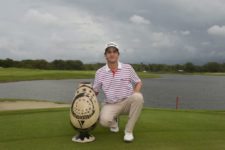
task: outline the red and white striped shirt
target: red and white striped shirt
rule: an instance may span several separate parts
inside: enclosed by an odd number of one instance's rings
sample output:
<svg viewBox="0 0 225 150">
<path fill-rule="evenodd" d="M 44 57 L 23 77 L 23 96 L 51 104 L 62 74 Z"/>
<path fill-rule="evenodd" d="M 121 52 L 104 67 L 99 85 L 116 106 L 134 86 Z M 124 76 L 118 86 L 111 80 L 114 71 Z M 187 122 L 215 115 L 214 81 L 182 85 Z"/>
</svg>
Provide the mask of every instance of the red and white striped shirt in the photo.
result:
<svg viewBox="0 0 225 150">
<path fill-rule="evenodd" d="M 101 68 L 97 70 L 95 77 L 93 88 L 95 92 L 99 92 L 101 88 L 102 89 L 106 98 L 105 101 L 107 103 L 115 103 L 120 101 L 123 99 L 128 97 L 133 94 L 133 86 L 139 82 L 141 82 L 140 78 L 138 76 L 131 65 L 129 64 L 124 64 L 120 62 L 118 62 L 118 67 L 117 71 L 113 73 L 107 64 Z"/>
</svg>

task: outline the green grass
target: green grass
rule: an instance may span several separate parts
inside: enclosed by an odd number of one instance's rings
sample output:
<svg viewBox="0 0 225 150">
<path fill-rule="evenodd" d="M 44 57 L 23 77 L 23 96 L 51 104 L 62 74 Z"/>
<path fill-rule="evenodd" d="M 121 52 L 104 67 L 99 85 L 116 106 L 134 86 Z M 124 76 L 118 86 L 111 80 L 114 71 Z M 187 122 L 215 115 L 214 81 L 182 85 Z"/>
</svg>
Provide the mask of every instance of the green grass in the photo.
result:
<svg viewBox="0 0 225 150">
<path fill-rule="evenodd" d="M 95 71 L 72 71 L 54 70 L 46 70 L 32 69 L 28 69 L 10 68 L 0 68 L 0 82 L 11 82 L 15 81 L 34 80 L 48 80 L 67 79 L 81 79 L 94 78 L 95 74 Z M 155 74 L 146 73 L 142 72 L 137 73 L 139 74 L 141 78 L 156 78 L 160 77 L 159 75 Z"/>
<path fill-rule="evenodd" d="M 93 78 L 95 73 L 94 71 L 72 71 L 54 70 L 47 70 L 31 69 L 27 69 L 9 68 L 1 68 L 0 71 L 0 82 L 20 81 L 27 80 L 45 80 L 50 79 L 48 80 L 55 79 L 72 79 L 89 78 Z"/>
<path fill-rule="evenodd" d="M 57 109 L 42 109 L 32 110 L 10 111 L 0 111 L 0 149 L 7 150 L 24 150 L 29 149 L 36 150 L 51 150 L 49 149 L 60 150 L 64 149 L 68 150 L 72 149 L 81 150 L 127 150 L 174 150 L 220 150 L 225 149 L 225 111 L 193 111 L 157 109 L 151 109 L 145 108 L 142 113 L 135 129 L 135 141 L 132 143 L 123 143 L 123 132 L 125 123 L 127 119 L 125 116 L 120 118 L 120 133 L 110 133 L 109 130 L 98 125 L 96 129 L 92 132 L 96 138 L 95 142 L 85 144 L 75 143 L 71 141 L 72 136 L 77 132 L 71 127 L 69 120 L 69 108 L 59 108 Z"/>
</svg>

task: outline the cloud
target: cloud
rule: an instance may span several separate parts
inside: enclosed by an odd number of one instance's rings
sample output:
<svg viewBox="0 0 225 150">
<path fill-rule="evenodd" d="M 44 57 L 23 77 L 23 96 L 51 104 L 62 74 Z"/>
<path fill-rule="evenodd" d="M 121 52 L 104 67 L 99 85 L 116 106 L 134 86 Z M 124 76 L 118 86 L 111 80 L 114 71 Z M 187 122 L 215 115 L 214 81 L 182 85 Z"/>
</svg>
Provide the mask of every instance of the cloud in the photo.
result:
<svg viewBox="0 0 225 150">
<path fill-rule="evenodd" d="M 174 39 L 175 41 L 175 37 L 169 34 L 168 34 L 161 32 L 155 32 L 153 33 L 152 34 L 152 46 L 155 48 L 166 48 L 174 46 L 175 42 Z"/>
<path fill-rule="evenodd" d="M 94 16 L 79 8 L 75 9 L 71 9 L 67 7 L 56 5 L 52 6 L 45 5 L 37 8 L 24 8 L 25 10 L 20 15 L 19 21 L 15 21 L 19 24 L 12 25 L 4 28 L 8 28 L 7 33 L 1 34 L 0 38 L 5 34 L 0 41 L 0 50 L 1 55 L 0 57 L 4 58 L 8 57 L 16 59 L 31 59 L 40 58 L 49 60 L 58 59 L 80 59 L 86 62 L 94 62 L 103 61 L 104 57 L 100 57 L 97 52 L 101 50 L 103 43 L 105 43 L 108 38 L 104 38 L 105 34 L 104 26 L 96 20 L 98 18 Z M 0 27 L 0 33 L 4 31 Z M 89 57 L 92 56 L 92 59 Z"/>
<path fill-rule="evenodd" d="M 208 46 L 210 43 L 206 41 L 202 42 L 201 41 L 201 45 L 206 46 Z"/>
<path fill-rule="evenodd" d="M 24 16 L 24 20 L 28 22 L 31 21 L 35 23 L 48 24 L 56 24 L 60 23 L 60 20 L 54 15 L 48 12 L 40 12 L 39 10 L 35 9 L 29 9 Z"/>
<path fill-rule="evenodd" d="M 197 26 L 197 24 L 202 25 L 201 23 L 210 23 L 208 22 L 210 19 L 210 22 L 213 21 L 217 22 L 218 21 L 225 15 L 225 4 L 223 0 L 206 0 L 199 2 L 201 1 L 189 0 L 173 0 L 167 1 L 159 0 L 159 2 L 163 3 L 162 6 L 166 6 L 166 8 L 170 8 L 170 13 L 169 11 L 168 15 L 172 15 L 170 14 L 173 13 L 179 12 L 177 14 L 177 18 L 175 19 L 181 19 L 187 23 L 195 23 Z"/>
<path fill-rule="evenodd" d="M 220 36 L 224 36 L 225 38 L 225 26 L 221 26 L 215 25 L 211 27 L 208 29 L 208 34 L 213 35 Z"/>
<path fill-rule="evenodd" d="M 77 1 L 65 0 L 50 1 L 42 0 L 35 1 L 21 0 L 0 1 L 0 59 L 9 57 L 15 59 L 45 59 L 49 60 L 58 59 L 81 59 L 84 63 L 99 62 L 105 62 L 103 53 L 105 44 L 110 41 L 115 41 L 120 45 L 121 61 L 132 63 L 138 63 L 142 62 L 149 63 L 167 63 L 165 64 L 192 62 L 197 64 L 212 61 L 224 62 L 225 58 L 225 45 L 224 38 L 225 12 L 225 5 L 224 0 L 206 0 L 202 1 L 190 0 L 172 0 L 168 1 L 162 0 L 150 0 L 141 2 L 137 0 L 112 1 L 90 0 L 92 1 L 75 0 Z M 219 37 L 215 40 L 213 37 Z"/>
<path fill-rule="evenodd" d="M 190 31 L 186 30 L 185 31 L 181 31 L 181 34 L 184 35 L 185 35 L 185 36 L 190 34 Z"/>
<path fill-rule="evenodd" d="M 134 15 L 129 18 L 129 19 L 132 23 L 139 24 L 150 24 L 150 21 L 141 16 L 137 15 Z"/>
</svg>

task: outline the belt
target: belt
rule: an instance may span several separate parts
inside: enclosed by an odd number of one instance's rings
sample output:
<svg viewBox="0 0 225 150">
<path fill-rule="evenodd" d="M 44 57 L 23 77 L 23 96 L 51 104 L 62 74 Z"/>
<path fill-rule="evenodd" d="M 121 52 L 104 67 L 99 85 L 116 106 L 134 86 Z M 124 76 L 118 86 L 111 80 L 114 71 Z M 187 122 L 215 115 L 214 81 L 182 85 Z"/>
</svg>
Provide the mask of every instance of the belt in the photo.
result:
<svg viewBox="0 0 225 150">
<path fill-rule="evenodd" d="M 115 104 L 123 101 L 128 98 L 123 98 L 121 99 L 120 99 L 116 101 L 107 101 L 104 103 L 109 104 Z"/>
</svg>

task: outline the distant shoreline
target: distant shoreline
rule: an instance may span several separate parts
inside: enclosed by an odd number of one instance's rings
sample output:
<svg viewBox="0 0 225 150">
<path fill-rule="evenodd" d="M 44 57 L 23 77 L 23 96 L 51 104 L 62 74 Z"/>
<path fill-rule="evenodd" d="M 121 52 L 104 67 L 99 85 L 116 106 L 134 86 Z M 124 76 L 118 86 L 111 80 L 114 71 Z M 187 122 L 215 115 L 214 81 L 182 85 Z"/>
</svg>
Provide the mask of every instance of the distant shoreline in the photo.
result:
<svg viewBox="0 0 225 150">
<path fill-rule="evenodd" d="M 95 74 L 96 71 L 90 70 L 84 70 L 80 71 L 74 70 L 48 70 L 32 69 L 12 68 L 0 68 L 0 83 L 14 82 L 21 81 L 43 80 L 53 80 L 72 79 L 90 79 L 94 78 Z M 193 73 L 179 72 L 181 73 L 175 72 L 137 72 L 137 73 L 140 77 L 141 78 L 160 78 L 162 74 L 187 75 L 193 75 L 212 76 L 225 76 L 225 73 L 220 72 L 214 73 L 207 72 L 197 73 Z"/>
</svg>

